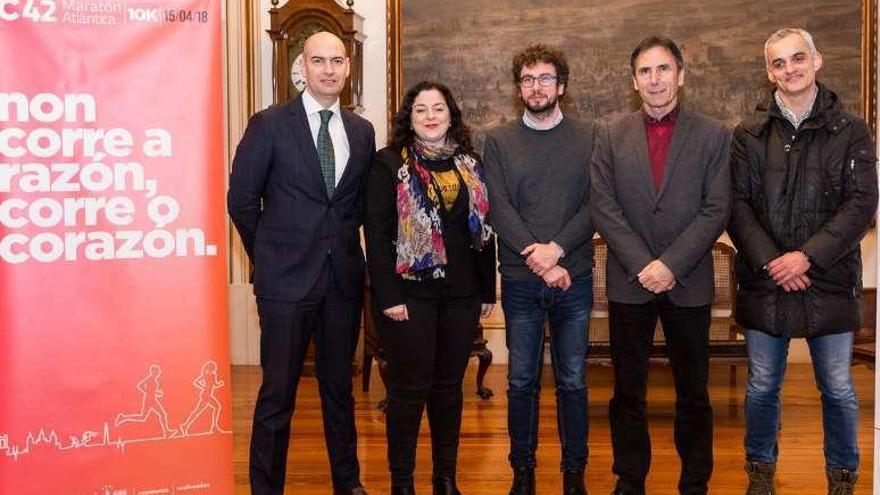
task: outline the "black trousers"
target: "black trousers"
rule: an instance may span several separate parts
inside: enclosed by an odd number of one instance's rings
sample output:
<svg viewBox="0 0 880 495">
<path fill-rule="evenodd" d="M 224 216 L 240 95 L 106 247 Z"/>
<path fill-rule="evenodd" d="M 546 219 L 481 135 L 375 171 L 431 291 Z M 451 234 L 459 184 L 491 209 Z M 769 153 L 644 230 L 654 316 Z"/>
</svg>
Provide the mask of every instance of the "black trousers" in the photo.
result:
<svg viewBox="0 0 880 495">
<path fill-rule="evenodd" d="M 620 477 L 619 484 L 643 494 L 645 481 L 651 462 L 651 445 L 646 417 L 647 375 L 651 348 L 657 319 L 661 321 L 674 380 L 676 396 L 674 428 L 675 443 L 682 465 L 678 488 L 681 494 L 705 494 L 713 466 L 713 416 L 707 389 L 708 373 L 708 334 L 711 317 L 710 306 L 684 307 L 673 304 L 666 295 L 660 295 L 653 301 L 643 304 L 629 304 L 609 302 L 610 344 L 615 377 L 614 394 L 610 402 L 610 422 L 614 457 L 613 472 Z"/>
<path fill-rule="evenodd" d="M 379 312 L 381 337 L 389 368 L 388 405 L 386 411 L 386 428 L 389 465 L 393 486 L 412 485 L 417 441 L 423 410 L 427 407 L 431 435 L 434 476 L 455 477 L 462 408 L 462 381 L 467 365 L 479 318 L 480 306 L 479 296 L 433 298 L 410 298 L 407 302 L 409 321 L 394 321 Z"/>
<path fill-rule="evenodd" d="M 315 363 L 322 409 L 325 438 L 331 467 L 332 482 L 335 489 L 346 490 L 360 485 L 352 389 L 351 364 L 358 337 L 361 300 L 343 297 L 333 285 L 328 266 L 319 282 L 305 299 L 295 302 L 257 298 L 261 331 L 261 362 L 263 377 L 255 408 L 250 453 L 250 480 L 252 495 L 281 495 L 284 490 L 288 446 L 298 384 L 309 342 L 314 338 L 316 350 Z"/>
</svg>

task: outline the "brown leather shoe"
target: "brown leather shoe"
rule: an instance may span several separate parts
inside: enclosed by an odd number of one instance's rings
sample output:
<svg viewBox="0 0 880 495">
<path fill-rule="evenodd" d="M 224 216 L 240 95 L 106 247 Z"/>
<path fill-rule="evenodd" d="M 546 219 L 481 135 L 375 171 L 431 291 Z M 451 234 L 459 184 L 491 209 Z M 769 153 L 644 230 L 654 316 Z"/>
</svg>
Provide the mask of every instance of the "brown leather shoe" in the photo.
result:
<svg viewBox="0 0 880 495">
<path fill-rule="evenodd" d="M 744 467 L 748 475 L 749 483 L 746 491 L 746 495 L 776 495 L 774 482 L 775 464 L 752 461 L 748 461 Z"/>
<path fill-rule="evenodd" d="M 851 470 L 839 468 L 836 468 L 827 473 L 828 481 L 828 495 L 854 495 L 854 486 L 858 478 L 858 473 Z"/>
</svg>

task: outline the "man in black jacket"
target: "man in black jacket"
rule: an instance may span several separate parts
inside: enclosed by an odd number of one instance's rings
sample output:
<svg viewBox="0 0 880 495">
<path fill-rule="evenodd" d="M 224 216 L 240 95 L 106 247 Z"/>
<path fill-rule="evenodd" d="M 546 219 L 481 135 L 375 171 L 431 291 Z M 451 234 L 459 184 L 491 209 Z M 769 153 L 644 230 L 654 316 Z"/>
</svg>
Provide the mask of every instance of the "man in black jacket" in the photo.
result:
<svg viewBox="0 0 880 495">
<path fill-rule="evenodd" d="M 750 119 L 740 124 L 735 131 L 732 148 L 733 209 L 728 230 L 738 250 L 736 267 L 739 284 L 736 319 L 746 330 L 750 372 L 746 396 L 746 467 L 750 481 L 747 494 L 772 494 L 779 420 L 779 392 L 785 369 L 789 341 L 793 337 L 806 337 L 822 399 L 829 493 L 852 493 L 859 464 L 857 441 L 858 403 L 851 381 L 850 364 L 854 330 L 860 326 L 862 281 L 860 241 L 875 215 L 878 196 L 874 146 L 865 121 L 843 109 L 834 92 L 816 82 L 816 73 L 822 66 L 822 58 L 806 30 L 786 28 L 773 33 L 765 44 L 766 71 L 776 88 Z"/>
<path fill-rule="evenodd" d="M 253 280 L 261 327 L 260 353 L 263 378 L 254 413 L 250 455 L 250 480 L 253 495 L 281 495 L 284 489 L 286 460 L 297 387 L 309 341 L 315 338 L 316 364 L 325 433 L 335 494 L 363 494 L 359 479 L 350 364 L 357 341 L 365 269 L 358 231 L 363 219 L 364 176 L 375 152 L 374 129 L 369 122 L 340 107 L 339 96 L 349 73 L 349 61 L 342 40 L 325 31 L 307 38 L 302 56 L 307 89 L 293 101 L 253 115 L 235 154 L 228 195 L 228 209 L 254 268 Z"/>
</svg>

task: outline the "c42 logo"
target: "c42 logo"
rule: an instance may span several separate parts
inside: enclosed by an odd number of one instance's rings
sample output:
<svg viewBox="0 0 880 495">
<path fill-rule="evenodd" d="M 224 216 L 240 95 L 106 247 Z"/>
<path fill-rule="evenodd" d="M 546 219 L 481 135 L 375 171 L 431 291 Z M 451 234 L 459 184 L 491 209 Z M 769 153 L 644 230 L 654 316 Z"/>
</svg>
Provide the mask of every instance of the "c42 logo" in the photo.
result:
<svg viewBox="0 0 880 495">
<path fill-rule="evenodd" d="M 57 22 L 56 11 L 57 5 L 55 0 L 0 0 L 0 22 L 6 21 L 29 20 L 33 22 Z"/>
</svg>

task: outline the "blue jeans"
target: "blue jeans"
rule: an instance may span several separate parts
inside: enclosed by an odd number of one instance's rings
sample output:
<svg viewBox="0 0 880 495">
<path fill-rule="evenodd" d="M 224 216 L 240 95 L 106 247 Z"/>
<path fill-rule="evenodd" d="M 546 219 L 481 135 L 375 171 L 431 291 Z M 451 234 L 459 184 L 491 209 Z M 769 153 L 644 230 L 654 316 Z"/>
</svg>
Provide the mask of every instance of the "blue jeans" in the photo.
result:
<svg viewBox="0 0 880 495">
<path fill-rule="evenodd" d="M 857 437 L 859 407 L 850 372 L 853 338 L 852 332 L 807 338 L 811 356 L 815 379 L 821 394 L 824 431 L 824 452 L 827 469 L 842 468 L 856 471 L 859 466 L 859 456 Z M 780 404 L 779 393 L 785 371 L 790 339 L 789 335 L 777 337 L 755 330 L 746 330 L 746 337 L 749 362 L 749 376 L 745 403 L 746 425 L 745 447 L 747 460 L 769 463 L 775 463 L 778 454 L 777 433 L 779 426 Z"/>
<path fill-rule="evenodd" d="M 543 282 L 502 279 L 502 303 L 506 324 L 506 341 L 509 352 L 508 385 L 508 429 L 511 442 L 509 461 L 514 468 L 534 468 L 536 464 L 540 379 L 544 347 L 545 323 L 549 321 L 552 362 L 556 386 L 557 424 L 562 451 L 562 470 L 583 470 L 587 460 L 587 393 L 585 377 L 585 362 L 590 311 L 592 304 L 592 282 L 590 274 L 574 280 L 567 291 L 547 287 Z"/>
</svg>

